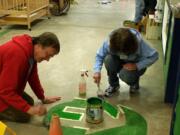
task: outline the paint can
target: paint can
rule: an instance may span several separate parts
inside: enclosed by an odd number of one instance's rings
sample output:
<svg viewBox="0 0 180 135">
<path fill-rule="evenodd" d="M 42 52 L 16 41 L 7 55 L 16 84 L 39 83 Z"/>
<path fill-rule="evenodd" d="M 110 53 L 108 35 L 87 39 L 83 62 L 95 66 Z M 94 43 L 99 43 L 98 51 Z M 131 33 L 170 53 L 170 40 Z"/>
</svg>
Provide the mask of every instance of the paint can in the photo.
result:
<svg viewBox="0 0 180 135">
<path fill-rule="evenodd" d="M 90 97 L 92 98 L 88 98 L 87 101 L 86 116 L 86 121 L 89 123 L 97 124 L 102 122 L 103 120 L 103 100 L 97 97 Z"/>
</svg>

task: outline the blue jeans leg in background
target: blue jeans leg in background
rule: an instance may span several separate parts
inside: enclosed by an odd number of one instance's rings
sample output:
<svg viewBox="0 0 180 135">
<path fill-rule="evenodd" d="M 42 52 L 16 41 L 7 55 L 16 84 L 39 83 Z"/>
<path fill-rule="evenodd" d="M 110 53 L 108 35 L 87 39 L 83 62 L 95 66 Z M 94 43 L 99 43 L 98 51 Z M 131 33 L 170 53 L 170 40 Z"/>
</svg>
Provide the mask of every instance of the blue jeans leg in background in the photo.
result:
<svg viewBox="0 0 180 135">
<path fill-rule="evenodd" d="M 144 0 L 135 0 L 135 13 L 134 22 L 136 23 L 140 22 L 143 16 L 143 11 L 145 7 L 145 5 Z"/>
</svg>

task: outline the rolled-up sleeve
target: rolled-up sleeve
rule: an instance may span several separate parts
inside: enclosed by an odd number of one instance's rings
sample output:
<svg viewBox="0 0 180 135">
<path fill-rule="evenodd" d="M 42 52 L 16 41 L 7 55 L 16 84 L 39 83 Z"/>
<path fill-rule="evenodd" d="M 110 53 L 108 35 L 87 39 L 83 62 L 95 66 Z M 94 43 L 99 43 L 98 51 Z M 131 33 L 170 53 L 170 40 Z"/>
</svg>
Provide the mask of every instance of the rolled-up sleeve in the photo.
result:
<svg viewBox="0 0 180 135">
<path fill-rule="evenodd" d="M 109 51 L 109 42 L 107 39 L 98 50 L 96 54 L 94 68 L 93 67 L 95 73 L 96 72 L 100 72 L 102 68 L 104 59 L 108 53 Z"/>
</svg>

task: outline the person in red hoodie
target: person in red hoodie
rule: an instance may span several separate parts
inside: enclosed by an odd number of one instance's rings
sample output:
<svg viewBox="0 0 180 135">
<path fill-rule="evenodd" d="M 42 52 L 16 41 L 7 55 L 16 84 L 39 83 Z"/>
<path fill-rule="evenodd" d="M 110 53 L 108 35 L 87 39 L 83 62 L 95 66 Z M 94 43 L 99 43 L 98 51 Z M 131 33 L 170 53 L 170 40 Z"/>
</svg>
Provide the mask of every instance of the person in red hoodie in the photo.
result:
<svg viewBox="0 0 180 135">
<path fill-rule="evenodd" d="M 32 37 L 26 34 L 18 36 L 13 37 L 11 40 L 0 46 L 0 120 L 6 120 L 18 122 L 28 122 L 33 115 L 38 115 L 40 116 L 46 114 L 46 107 L 43 104 L 44 104 L 52 103 L 60 100 L 60 97 L 44 97 L 44 91 L 42 87 L 38 76 L 37 67 L 37 63 L 41 62 L 41 61 L 45 60 L 49 61 L 52 57 L 60 52 L 60 44 L 58 39 L 56 35 L 50 32 L 46 32 L 36 37 Z M 24 92 L 25 87 L 27 82 L 28 82 L 35 95 L 44 103 L 40 105 L 34 105 L 34 100 L 29 95 Z"/>
</svg>

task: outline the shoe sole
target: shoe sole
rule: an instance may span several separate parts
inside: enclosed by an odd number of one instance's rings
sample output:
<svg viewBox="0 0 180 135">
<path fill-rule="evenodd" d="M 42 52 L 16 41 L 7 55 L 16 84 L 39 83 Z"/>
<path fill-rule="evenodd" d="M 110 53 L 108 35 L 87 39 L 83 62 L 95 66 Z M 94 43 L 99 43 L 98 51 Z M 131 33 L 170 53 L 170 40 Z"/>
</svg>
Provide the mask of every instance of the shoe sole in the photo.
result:
<svg viewBox="0 0 180 135">
<path fill-rule="evenodd" d="M 107 97 L 111 97 L 115 95 L 120 91 L 118 90 L 108 95 L 105 93 L 104 96 Z"/>
</svg>

